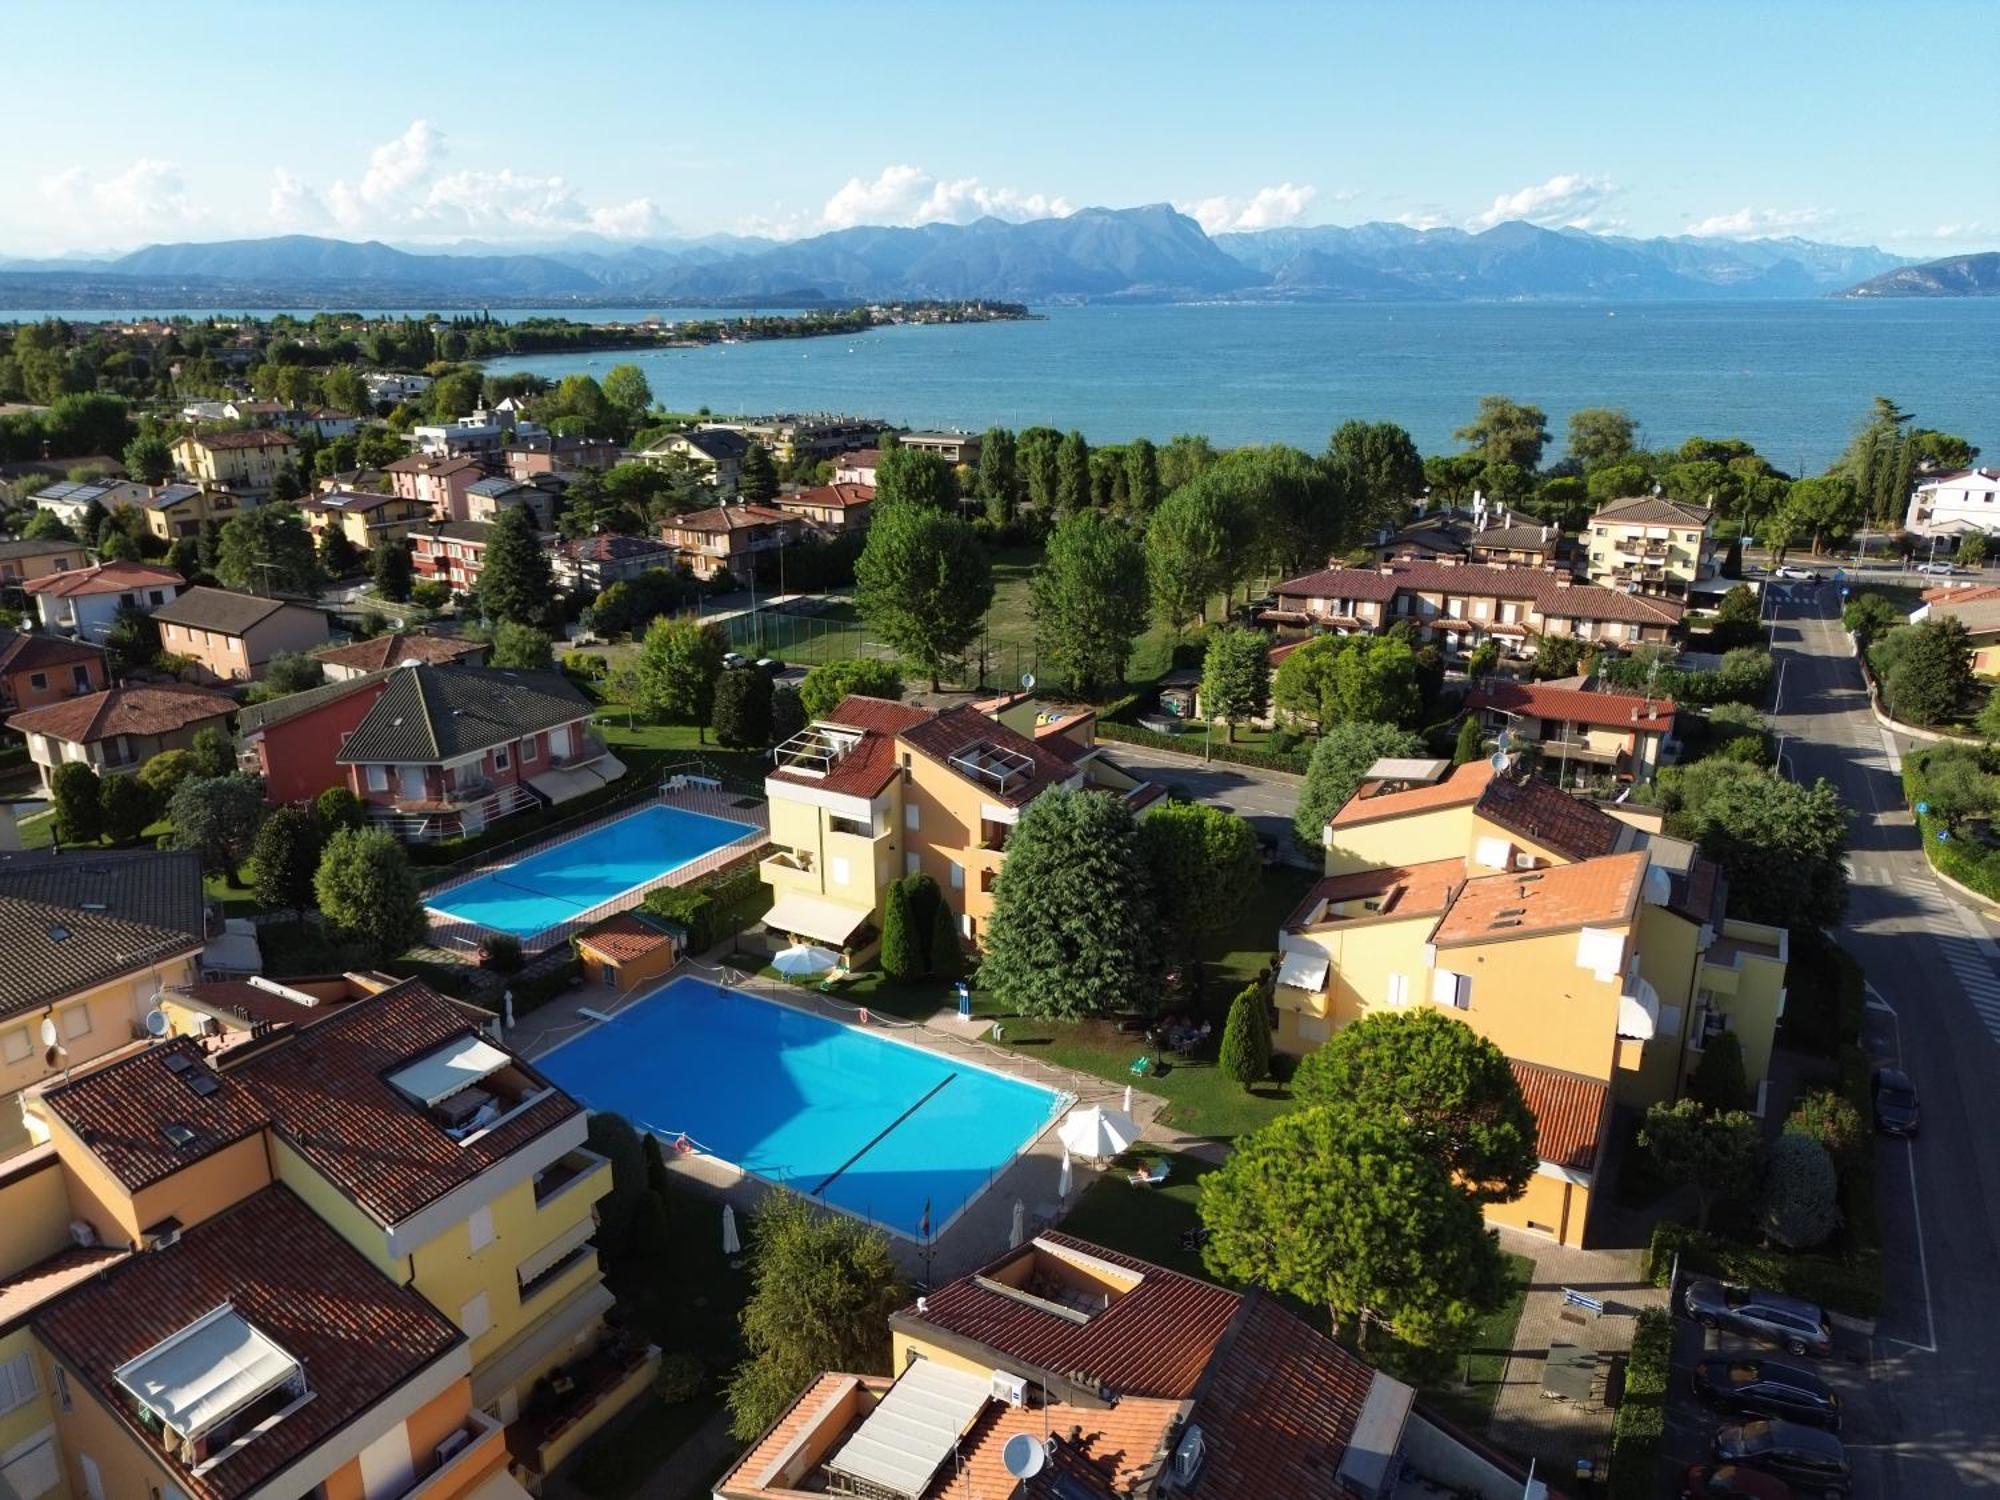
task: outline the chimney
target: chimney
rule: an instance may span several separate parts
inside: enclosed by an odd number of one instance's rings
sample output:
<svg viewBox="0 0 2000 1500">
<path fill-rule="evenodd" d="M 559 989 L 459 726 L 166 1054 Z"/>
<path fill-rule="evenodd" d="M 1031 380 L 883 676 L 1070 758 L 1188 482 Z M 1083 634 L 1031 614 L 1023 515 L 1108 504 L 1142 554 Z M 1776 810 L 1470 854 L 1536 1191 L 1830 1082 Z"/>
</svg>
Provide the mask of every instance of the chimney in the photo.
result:
<svg viewBox="0 0 2000 1500">
<path fill-rule="evenodd" d="M 1383 576 L 1393 576 L 1395 572 L 1393 565 L 1389 563 L 1382 563 L 1378 569 L 1379 573 Z"/>
<path fill-rule="evenodd" d="M 1571 588 L 1573 580 L 1570 574 L 1558 570 L 1555 574 L 1555 583 L 1558 590 Z"/>
<path fill-rule="evenodd" d="M 1545 523 L 1540 529 L 1540 541 L 1545 544 L 1549 539 L 1549 526 Z"/>
</svg>

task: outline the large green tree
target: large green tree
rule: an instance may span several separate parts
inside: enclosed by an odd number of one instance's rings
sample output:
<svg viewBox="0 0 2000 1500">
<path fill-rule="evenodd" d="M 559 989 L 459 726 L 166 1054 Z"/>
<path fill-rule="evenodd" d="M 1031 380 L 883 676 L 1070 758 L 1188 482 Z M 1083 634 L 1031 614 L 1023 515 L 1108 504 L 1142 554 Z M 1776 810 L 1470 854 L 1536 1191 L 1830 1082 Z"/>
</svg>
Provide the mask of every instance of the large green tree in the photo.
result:
<svg viewBox="0 0 2000 1500">
<path fill-rule="evenodd" d="M 162 485 L 173 474 L 173 461 L 169 445 L 165 437 L 156 431 L 143 432 L 126 447 L 123 457 L 124 466 L 129 477 L 149 485 Z"/>
<path fill-rule="evenodd" d="M 976 475 L 976 485 L 985 502 L 986 515 L 997 525 L 1003 525 L 1012 520 L 1022 496 L 1022 487 L 1018 464 L 1016 440 L 1012 430 L 996 426 L 986 430 L 982 437 Z"/>
<path fill-rule="evenodd" d="M 137 840 L 157 815 L 158 805 L 149 786 L 134 775 L 111 775 L 103 778 L 100 788 L 100 803 L 103 835 L 114 844 L 125 844 Z"/>
<path fill-rule="evenodd" d="M 1956 715 L 1973 687 L 1972 654 L 1968 633 L 1960 620 L 1943 617 L 1895 629 L 1871 657 L 1883 674 L 1883 690 L 1891 713 L 1899 720 L 1927 726 L 1944 724 Z"/>
<path fill-rule="evenodd" d="M 213 777 L 193 776 L 183 782 L 173 794 L 168 811 L 173 826 L 172 841 L 174 847 L 196 852 L 206 873 L 223 875 L 231 886 L 239 885 L 238 869 L 249 856 L 267 811 L 260 780 L 240 773 Z"/>
<path fill-rule="evenodd" d="M 1538 1166 L 1537 1126 L 1505 1054 L 1470 1027 L 1439 1010 L 1421 1009 L 1372 1013 L 1346 1027 L 1302 1060 L 1294 1077 L 1294 1095 L 1303 1105 L 1344 1105 L 1410 1128 L 1455 1180 L 1483 1202 L 1505 1202 L 1521 1197 Z"/>
<path fill-rule="evenodd" d="M 290 909 L 301 919 L 305 910 L 314 904 L 316 876 L 325 841 L 319 822 L 309 809 L 295 804 L 274 808 L 259 829 L 251 847 L 252 888 L 260 904 L 271 909 Z"/>
<path fill-rule="evenodd" d="M 737 497 L 746 503 L 767 503 L 777 497 L 780 482 L 775 463 L 769 451 L 759 443 L 751 441 L 739 465 L 737 485 Z"/>
<path fill-rule="evenodd" d="M 478 592 L 481 610 L 489 621 L 541 626 L 549 621 L 556 601 L 549 558 L 536 531 L 535 523 L 526 506 L 512 506 L 502 509 L 490 528 L 479 575 Z"/>
<path fill-rule="evenodd" d="M 1243 818 L 1207 803 L 1168 803 L 1154 809 L 1138 823 L 1139 852 L 1148 876 L 1164 941 L 1191 954 L 1202 941 L 1229 930 L 1243 913 L 1261 881 L 1261 855 L 1255 832 Z"/>
<path fill-rule="evenodd" d="M 532 625 L 506 619 L 495 626 L 488 658 L 490 666 L 519 670 L 551 670 L 553 666 L 553 643 L 548 632 Z"/>
<path fill-rule="evenodd" d="M 268 504 L 238 514 L 221 527 L 214 572 L 222 586 L 235 591 L 265 595 L 313 593 L 319 579 L 319 569 L 312 538 L 296 505 Z"/>
<path fill-rule="evenodd" d="M 1270 638 L 1260 631 L 1238 626 L 1224 626 L 1212 632 L 1208 637 L 1200 686 L 1201 712 L 1210 721 L 1222 721 L 1227 741 L 1233 742 L 1236 724 L 1262 716 L 1268 703 L 1270 682 Z"/>
<path fill-rule="evenodd" d="M 1716 1203 L 1746 1198 L 1756 1185 L 1763 1149 L 1761 1133 L 1754 1118 L 1741 1110 L 1713 1113 L 1696 1099 L 1684 1098 L 1674 1103 L 1657 1103 L 1647 1109 L 1636 1143 L 1648 1154 L 1659 1173 L 1670 1181 L 1694 1188 L 1697 1196 L 1697 1228 L 1706 1229 Z"/>
<path fill-rule="evenodd" d="M 1570 414 L 1567 426 L 1567 444 L 1569 455 L 1587 473 L 1628 459 L 1636 449 L 1637 425 L 1629 414 L 1618 408 L 1595 407 L 1577 409 Z"/>
<path fill-rule="evenodd" d="M 58 766 L 50 777 L 50 794 L 56 839 L 61 845 L 98 844 L 104 831 L 100 780 L 95 770 L 85 762 L 71 761 Z"/>
<path fill-rule="evenodd" d="M 756 665 L 744 665 L 722 672 L 716 680 L 713 704 L 713 724 L 719 744 L 732 749 L 761 749 L 770 742 L 773 686 L 769 673 Z"/>
<path fill-rule="evenodd" d="M 1496 1236 L 1482 1224 L 1480 1204 L 1458 1185 L 1417 1130 L 1345 1106 L 1322 1105 L 1294 1112 L 1237 1141 L 1226 1163 L 1201 1181 L 1199 1211 L 1209 1233 L 1202 1256 L 1210 1271 L 1228 1281 L 1250 1283 L 1327 1309 L 1337 1332 L 1352 1322 L 1364 1348 L 1371 1327 L 1382 1327 L 1410 1346 L 1437 1351 L 1457 1350 L 1505 1296 L 1505 1271 Z"/>
<path fill-rule="evenodd" d="M 1355 503 L 1357 528 L 1395 527 L 1401 523 L 1411 502 L 1425 492 L 1426 483 L 1423 459 L 1409 433 L 1395 423 L 1349 420 L 1336 429 L 1329 440 L 1328 461 L 1347 473 Z"/>
<path fill-rule="evenodd" d="M 856 565 L 855 607 L 869 626 L 909 664 L 927 676 L 936 691 L 944 668 L 962 658 L 977 636 L 994 594 L 990 562 L 969 524 L 951 514 L 919 504 L 880 506 L 869 527 L 867 542 Z"/>
<path fill-rule="evenodd" d="M 1071 691 L 1096 701 L 1121 685 L 1137 636 L 1145 629 L 1150 598 L 1144 549 L 1125 527 L 1092 509 L 1065 518 L 1050 537 L 1043 561 L 1030 580 L 1030 608 L 1035 623 L 1038 659 L 1048 663 L 1059 681 Z"/>
<path fill-rule="evenodd" d="M 1073 430 L 1064 435 L 1057 447 L 1055 456 L 1056 470 L 1055 515 L 1059 519 L 1074 515 L 1091 504 L 1090 465 L 1090 448 L 1080 432 Z"/>
<path fill-rule="evenodd" d="M 1205 621 L 1208 603 L 1232 584 L 1245 541 L 1248 518 L 1233 514 L 1222 487 L 1199 480 L 1174 491 L 1164 497 L 1147 527 L 1145 542 L 1149 583 L 1156 616 L 1178 635 L 1196 620 Z"/>
<path fill-rule="evenodd" d="M 800 684 L 799 693 L 802 708 L 809 720 L 825 719 L 846 696 L 855 695 L 896 700 L 901 698 L 905 686 L 895 662 L 876 658 L 836 658 L 811 668 Z"/>
<path fill-rule="evenodd" d="M 878 1376 L 890 1373 L 889 1315 L 904 1303 L 907 1293 L 885 1234 L 855 1218 L 816 1207 L 794 1193 L 780 1189 L 767 1195 L 749 1223 L 750 1296 L 739 1318 L 747 1357 L 730 1378 L 727 1393 L 733 1435 L 746 1442 L 772 1425 L 810 1382 L 829 1369 Z M 919 1226 L 899 1226 L 910 1234 Z"/>
<path fill-rule="evenodd" d="M 1323 832 L 1330 817 L 1356 792 L 1371 765 L 1383 758 L 1420 755 L 1423 745 L 1417 736 L 1394 725 L 1354 719 L 1329 726 L 1310 757 L 1294 818 L 1293 835 L 1300 851 L 1315 859 L 1323 857 Z"/>
<path fill-rule="evenodd" d="M 876 469 L 876 495 L 872 512 L 877 518 L 893 505 L 908 504 L 944 511 L 952 510 L 957 500 L 957 487 L 951 466 L 940 455 L 921 449 L 900 447 L 882 453 Z"/>
<path fill-rule="evenodd" d="M 327 842 L 314 878 L 314 890 L 322 915 L 342 939 L 360 946 L 375 962 L 386 962 L 422 940 L 429 926 L 422 904 L 421 887 L 403 848 L 387 830 L 376 828 L 341 828 Z"/>
<path fill-rule="evenodd" d="M 1548 438 L 1546 414 L 1537 407 L 1516 402 L 1503 395 L 1480 396 L 1478 414 L 1472 422 L 1455 432 L 1454 437 L 1476 451 L 1488 465 L 1509 464 L 1528 474 L 1538 469 Z"/>
<path fill-rule="evenodd" d="M 722 670 L 726 644 L 719 628 L 691 617 L 660 616 L 648 627 L 629 677 L 634 706 L 657 722 L 697 726 L 702 739 L 712 718 L 716 680 Z"/>
<path fill-rule="evenodd" d="M 375 591 L 391 602 L 403 602 L 408 600 L 414 574 L 410 546 L 405 539 L 385 539 L 377 544 L 370 555 L 370 573 Z"/>
<path fill-rule="evenodd" d="M 1713 790 L 1694 817 L 1679 824 L 1723 869 L 1728 878 L 1734 916 L 1781 926 L 1831 926 L 1838 921 L 1846 905 L 1849 812 L 1834 784 L 1822 779 L 1806 786 L 1746 767 L 1750 774 L 1734 777 Z"/>
<path fill-rule="evenodd" d="M 603 397 L 624 417 L 629 432 L 645 417 L 653 403 L 653 393 L 644 372 L 637 364 L 626 362 L 614 366 L 607 372 L 602 384 Z"/>
<path fill-rule="evenodd" d="M 1411 721 L 1421 709 L 1422 699 L 1416 657 L 1407 642 L 1393 637 L 1327 635 L 1311 640 L 1285 656 L 1275 674 L 1272 699 L 1279 709 L 1322 728 L 1351 719 L 1394 723 Z"/>
<path fill-rule="evenodd" d="M 1126 447 L 1123 460 L 1125 472 L 1126 506 L 1130 513 L 1140 518 L 1149 517 L 1157 507 L 1163 494 L 1157 450 L 1149 439 L 1142 437 L 1135 439 Z"/>
<path fill-rule="evenodd" d="M 981 973 L 982 984 L 1003 1001 L 1030 1015 L 1075 1019 L 1149 1005 L 1157 995 L 1160 961 L 1153 893 L 1140 852 L 1134 816 L 1121 801 L 1089 791 L 1050 790 L 1030 801 L 1014 829 L 996 887 Z"/>
</svg>

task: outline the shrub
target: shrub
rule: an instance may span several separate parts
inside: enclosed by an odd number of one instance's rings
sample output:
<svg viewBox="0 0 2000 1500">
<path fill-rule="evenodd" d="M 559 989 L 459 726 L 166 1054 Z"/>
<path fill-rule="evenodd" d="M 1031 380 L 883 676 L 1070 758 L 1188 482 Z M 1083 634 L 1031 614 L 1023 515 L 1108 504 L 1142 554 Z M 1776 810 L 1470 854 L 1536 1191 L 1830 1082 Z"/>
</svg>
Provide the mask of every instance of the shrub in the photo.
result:
<svg viewBox="0 0 2000 1500">
<path fill-rule="evenodd" d="M 1748 1090 L 1740 1041 L 1733 1032 L 1724 1031 L 1709 1040 L 1692 1077 L 1690 1091 L 1692 1097 L 1711 1110 L 1724 1111 L 1741 1109 L 1747 1100 Z"/>
<path fill-rule="evenodd" d="M 314 812 L 319 821 L 329 834 L 340 829 L 362 827 L 366 821 L 365 807 L 359 798 L 345 786 L 326 787 L 314 801 Z"/>
<path fill-rule="evenodd" d="M 1646 1274 L 1655 1285 L 1665 1285 L 1678 1260 L 1681 1276 L 1705 1275 L 1791 1294 L 1855 1316 L 1873 1316 L 1879 1310 L 1882 1281 L 1880 1254 L 1872 1248 L 1857 1249 L 1844 1259 L 1832 1255 L 1794 1252 L 1783 1248 L 1748 1245 L 1669 1220 L 1655 1226 L 1647 1251 Z"/>
<path fill-rule="evenodd" d="M 103 822 L 100 779 L 93 768 L 83 762 L 68 762 L 55 769 L 50 781 L 56 837 L 64 844 L 96 844 L 101 837 Z"/>
<path fill-rule="evenodd" d="M 687 952 L 692 955 L 704 952 L 717 941 L 714 926 L 715 902 L 707 888 L 680 886 L 659 888 L 647 894 L 643 903 L 647 911 L 681 927 L 688 933 Z"/>
<path fill-rule="evenodd" d="M 1658 1492 L 1660 1455 L 1670 1383 L 1673 1330 L 1669 1313 L 1652 1307 L 1640 1313 L 1626 1367 L 1623 1399 L 1614 1421 L 1610 1489 L 1611 1500 L 1652 1500 Z"/>
<path fill-rule="evenodd" d="M 564 653 L 562 663 L 564 671 L 573 676 L 592 682 L 602 681 L 608 674 L 608 660 L 604 655 L 588 651 L 575 650 Z"/>
<path fill-rule="evenodd" d="M 429 610 L 441 609 L 450 603 L 451 593 L 449 585 L 437 580 L 424 580 L 414 583 L 409 589 L 409 600 L 420 607 Z"/>
<path fill-rule="evenodd" d="M 683 1404 L 701 1394 L 707 1383 L 707 1370 L 700 1358 L 685 1350 L 664 1355 L 657 1369 L 654 1382 L 654 1394 L 663 1405 L 672 1406 Z"/>
<path fill-rule="evenodd" d="M 1821 1089 L 1803 1096 L 1785 1124 L 1785 1133 L 1804 1136 L 1817 1142 L 1838 1165 L 1851 1162 L 1871 1141 L 1861 1110 L 1837 1091 Z"/>
<path fill-rule="evenodd" d="M 1271 1036 L 1261 987 L 1253 984 L 1243 987 L 1232 1001 L 1220 1046 L 1219 1065 L 1227 1075 L 1246 1088 L 1266 1077 L 1269 1071 L 1271 1054 Z"/>
<path fill-rule="evenodd" d="M 1767 1162 L 1760 1221 L 1765 1233 L 1777 1243 L 1795 1249 L 1809 1249 L 1826 1242 L 1839 1223 L 1837 1174 L 1827 1148 L 1808 1135 L 1787 1131 L 1771 1148 Z"/>
<path fill-rule="evenodd" d="M 880 960 L 884 974 L 898 982 L 908 982 L 922 976 L 925 949 L 920 943 L 912 907 L 910 890 L 903 880 L 891 885 L 885 899 L 883 931 L 880 949 Z"/>
<path fill-rule="evenodd" d="M 155 817 L 157 809 L 152 790 L 135 776 L 113 775 L 102 779 L 100 791 L 101 832 L 115 844 L 122 844 L 138 838 Z"/>
<path fill-rule="evenodd" d="M 164 806 L 178 787 L 193 772 L 193 758 L 187 750 L 165 750 L 151 757 L 137 773 L 137 778 L 152 791 L 159 805 Z"/>
<path fill-rule="evenodd" d="M 932 977 L 944 981 L 956 980 L 963 972 L 964 950 L 953 914 L 948 904 L 939 899 L 934 906 L 928 946 L 928 968 Z"/>
<path fill-rule="evenodd" d="M 481 964 L 491 971 L 502 974 L 513 974 L 519 972 L 523 965 L 522 945 L 517 937 L 503 933 L 489 933 L 480 940 Z"/>
</svg>

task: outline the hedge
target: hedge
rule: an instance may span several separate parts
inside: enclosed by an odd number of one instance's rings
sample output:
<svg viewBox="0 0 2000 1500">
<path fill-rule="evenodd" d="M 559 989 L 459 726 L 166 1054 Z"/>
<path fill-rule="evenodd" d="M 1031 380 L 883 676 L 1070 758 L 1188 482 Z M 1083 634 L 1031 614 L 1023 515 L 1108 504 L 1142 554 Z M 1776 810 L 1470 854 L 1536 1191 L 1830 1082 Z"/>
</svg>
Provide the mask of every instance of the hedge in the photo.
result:
<svg viewBox="0 0 2000 1500">
<path fill-rule="evenodd" d="M 1916 752 L 1903 757 L 1903 782 L 1906 800 L 1911 808 L 1923 848 L 1934 869 L 1987 898 L 2000 901 L 2000 849 L 1990 849 L 1974 840 L 1957 838 L 1941 841 L 1938 836 L 1944 821 L 1931 814 L 1916 811 L 1918 804 L 1927 800 L 1923 769 L 1927 752 Z"/>
<path fill-rule="evenodd" d="M 1209 759 L 1260 769 L 1304 775 L 1310 756 L 1310 751 L 1285 753 L 1259 750 L 1213 741 L 1206 750 Z M 1166 750 L 1185 755 L 1199 756 L 1204 752 L 1197 746 L 1193 748 L 1179 737 L 1162 734 L 1145 728 L 1100 718 L 1096 726 L 1098 738 Z"/>
<path fill-rule="evenodd" d="M 1659 1494 L 1659 1470 L 1671 1373 L 1672 1321 L 1667 1311 L 1655 1308 L 1640 1313 L 1626 1368 L 1622 1399 L 1614 1420 L 1609 1494 L 1612 1500 L 1652 1500 Z"/>
<path fill-rule="evenodd" d="M 1647 1249 L 1646 1274 L 1655 1285 L 1666 1286 L 1678 1251 L 1682 1271 L 1792 1294 L 1854 1316 L 1871 1317 L 1878 1311 L 1881 1295 L 1881 1261 L 1879 1249 L 1855 1251 L 1845 1260 L 1819 1254 L 1794 1252 L 1739 1243 L 1671 1221 L 1656 1225 Z"/>
</svg>

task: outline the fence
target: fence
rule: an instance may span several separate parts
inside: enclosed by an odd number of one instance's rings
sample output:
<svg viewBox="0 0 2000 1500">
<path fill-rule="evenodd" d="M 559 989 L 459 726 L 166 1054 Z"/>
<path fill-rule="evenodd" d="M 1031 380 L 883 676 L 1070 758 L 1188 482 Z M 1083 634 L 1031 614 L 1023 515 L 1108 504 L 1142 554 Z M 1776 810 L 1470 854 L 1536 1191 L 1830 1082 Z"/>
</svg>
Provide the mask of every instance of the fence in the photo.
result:
<svg viewBox="0 0 2000 1500">
<path fill-rule="evenodd" d="M 762 609 L 733 615 L 716 622 L 731 649 L 749 657 L 773 657 L 789 664 L 810 667 L 829 661 L 859 657 L 898 661 L 896 649 L 871 635 L 863 623 L 851 618 Z M 1038 654 L 1031 644 L 994 640 L 983 631 L 957 668 L 940 674 L 943 686 L 967 690 L 1009 690 L 1038 668 Z M 915 670 L 905 665 L 903 674 L 915 685 Z"/>
</svg>

